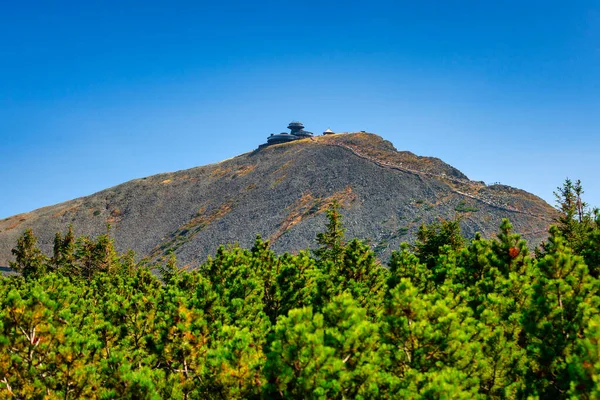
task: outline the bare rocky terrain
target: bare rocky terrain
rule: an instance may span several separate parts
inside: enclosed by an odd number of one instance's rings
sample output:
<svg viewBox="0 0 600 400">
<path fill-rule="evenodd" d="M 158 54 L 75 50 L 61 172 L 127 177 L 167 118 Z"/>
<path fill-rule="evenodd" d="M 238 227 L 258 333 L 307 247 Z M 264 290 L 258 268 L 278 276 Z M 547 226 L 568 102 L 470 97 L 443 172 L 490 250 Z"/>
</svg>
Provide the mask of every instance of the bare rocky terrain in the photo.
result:
<svg viewBox="0 0 600 400">
<path fill-rule="evenodd" d="M 267 147 L 215 164 L 133 180 L 88 196 L 0 220 L 0 265 L 7 265 L 12 258 L 10 251 L 26 228 L 32 228 L 45 252 L 50 255 L 55 232 L 65 231 L 71 223 L 77 235 L 96 235 L 104 233 L 109 222 L 119 250 L 133 249 L 139 257 L 160 259 L 172 248 L 181 264 L 193 267 L 214 253 L 220 244 L 236 243 L 250 247 L 257 234 L 270 239 L 276 252 L 295 251 L 314 246 L 316 234 L 325 228 L 325 210 L 334 199 L 340 201 L 348 237 L 368 240 L 382 261 L 404 241 L 412 242 L 420 224 L 460 215 L 463 232 L 469 237 L 480 231 L 486 237 L 494 236 L 502 218 L 509 218 L 517 230 L 534 246 L 543 240 L 556 211 L 540 198 L 524 191 L 504 185 L 487 186 L 482 182 L 471 181 L 458 170 L 436 158 L 417 156 L 409 152 L 397 151 L 391 143 L 374 134 L 361 132 L 317 137 Z"/>
</svg>

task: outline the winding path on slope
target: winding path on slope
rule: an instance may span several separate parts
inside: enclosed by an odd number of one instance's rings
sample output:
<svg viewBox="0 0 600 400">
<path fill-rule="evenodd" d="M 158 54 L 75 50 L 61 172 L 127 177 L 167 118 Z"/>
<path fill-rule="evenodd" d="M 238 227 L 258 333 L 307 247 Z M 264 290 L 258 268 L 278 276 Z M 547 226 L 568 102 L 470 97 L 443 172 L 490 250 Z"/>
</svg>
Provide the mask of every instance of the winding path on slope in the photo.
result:
<svg viewBox="0 0 600 400">
<path fill-rule="evenodd" d="M 355 155 L 361 158 L 371 162 L 383 168 L 394 169 L 418 175 L 419 176 L 424 175 L 445 181 L 449 181 L 464 185 L 474 185 L 472 181 L 449 177 L 445 175 L 435 174 L 428 172 L 420 171 L 405 167 L 399 164 L 379 160 L 362 152 L 359 147 L 340 142 L 332 139 L 327 142 L 320 142 L 322 144 L 344 148 L 350 151 Z M 459 190 L 449 185 L 450 190 L 459 195 L 467 197 L 485 204 L 489 206 L 509 212 L 518 213 L 531 216 L 548 221 L 553 221 L 552 218 L 542 215 L 516 209 L 507 205 L 502 205 Z"/>
</svg>

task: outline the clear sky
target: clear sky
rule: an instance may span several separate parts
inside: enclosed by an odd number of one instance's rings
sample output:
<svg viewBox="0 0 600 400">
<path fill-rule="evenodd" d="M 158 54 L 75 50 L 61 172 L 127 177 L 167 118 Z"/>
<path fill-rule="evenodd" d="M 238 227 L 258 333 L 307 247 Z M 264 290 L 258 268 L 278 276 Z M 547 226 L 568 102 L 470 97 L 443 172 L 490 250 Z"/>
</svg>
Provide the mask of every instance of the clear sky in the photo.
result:
<svg viewBox="0 0 600 400">
<path fill-rule="evenodd" d="M 567 177 L 582 179 L 588 202 L 600 207 L 600 5 L 599 1 L 311 1 L 79 1 L 18 1 L 3 2 L 0 18 L 0 218 L 83 196 L 135 178 L 208 164 L 255 149 L 271 132 L 281 132 L 292 119 L 301 120 L 309 131 L 321 132 L 329 126 L 335 131 L 365 130 L 379 134 L 402 150 L 441 158 L 474 179 L 520 187 L 554 203 L 552 193 Z"/>
</svg>

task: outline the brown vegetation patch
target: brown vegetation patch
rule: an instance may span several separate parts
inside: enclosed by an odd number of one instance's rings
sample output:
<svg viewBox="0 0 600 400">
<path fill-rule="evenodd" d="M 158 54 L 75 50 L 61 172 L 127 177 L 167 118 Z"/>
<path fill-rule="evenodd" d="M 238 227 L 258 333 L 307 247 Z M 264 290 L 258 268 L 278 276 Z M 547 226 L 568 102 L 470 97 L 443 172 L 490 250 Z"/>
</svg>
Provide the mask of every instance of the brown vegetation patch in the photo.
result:
<svg viewBox="0 0 600 400">
<path fill-rule="evenodd" d="M 79 206 L 80 205 L 73 205 L 73 206 L 62 208 L 64 209 L 60 209 L 51 215 L 55 218 L 63 216 L 69 212 L 74 212 L 78 210 Z"/>
<path fill-rule="evenodd" d="M 290 160 L 283 164 L 278 168 L 271 173 L 271 175 L 277 175 L 282 173 L 290 166 L 292 161 Z"/>
<path fill-rule="evenodd" d="M 7 231 L 15 228 L 27 220 L 26 215 L 27 214 L 19 214 L 12 217 L 7 218 L 1 222 L 5 222 L 8 224 L 5 228 L 4 230 Z"/>
<path fill-rule="evenodd" d="M 215 168 L 214 168 L 210 175 L 210 177 L 215 179 L 219 179 L 232 172 L 234 170 L 230 167 L 225 167 L 219 166 Z"/>
<path fill-rule="evenodd" d="M 172 182 L 172 181 L 171 179 L 168 179 L 164 180 L 160 183 L 164 184 L 168 184 Z"/>
<path fill-rule="evenodd" d="M 196 215 L 187 223 L 183 226 L 187 229 L 191 229 L 198 226 L 205 226 L 209 225 L 227 214 L 232 210 L 233 206 L 232 200 L 228 202 L 224 203 L 218 208 L 209 213 L 206 213 L 206 207 L 202 207 Z"/>
<path fill-rule="evenodd" d="M 106 222 L 112 224 L 121 222 L 123 218 L 123 214 L 119 208 L 114 208 L 116 209 L 111 210 L 109 217 L 107 217 Z"/>
<path fill-rule="evenodd" d="M 281 176 L 277 178 L 271 183 L 270 188 L 273 189 L 281 183 L 283 182 L 283 180 L 288 176 L 284 174 L 284 175 Z"/>
<path fill-rule="evenodd" d="M 437 200 L 433 203 L 431 204 L 434 206 L 439 206 L 447 203 L 453 199 L 457 197 L 457 195 L 453 192 L 449 192 L 445 195 L 437 198 Z"/>
<path fill-rule="evenodd" d="M 240 177 L 245 175 L 253 171 L 256 167 L 256 165 L 250 165 L 246 166 L 242 166 L 236 170 L 235 175 L 236 177 Z"/>
<path fill-rule="evenodd" d="M 271 189 L 275 188 L 278 185 L 287 177 L 287 169 L 291 164 L 291 160 L 283 164 L 278 168 L 271 173 L 271 176 L 273 176 L 273 180 L 270 186 Z"/>
<path fill-rule="evenodd" d="M 163 239 L 163 242 L 152 250 L 151 257 L 161 260 L 171 251 L 175 251 L 185 243 L 189 241 L 198 234 L 205 228 L 211 224 L 219 220 L 229 213 L 233 208 L 234 204 L 231 200 L 222 204 L 218 207 L 208 212 L 206 206 L 201 207 L 197 213 L 186 223 L 179 227 L 175 232 L 171 233 L 168 237 Z"/>
<path fill-rule="evenodd" d="M 344 190 L 335 193 L 328 197 L 316 197 L 312 194 L 307 192 L 299 199 L 288 207 L 288 215 L 280 225 L 277 231 L 270 236 L 270 241 L 273 242 L 280 238 L 284 233 L 305 219 L 325 212 L 334 201 L 338 202 L 342 208 L 349 208 L 356 199 L 356 195 L 348 185 Z"/>
</svg>

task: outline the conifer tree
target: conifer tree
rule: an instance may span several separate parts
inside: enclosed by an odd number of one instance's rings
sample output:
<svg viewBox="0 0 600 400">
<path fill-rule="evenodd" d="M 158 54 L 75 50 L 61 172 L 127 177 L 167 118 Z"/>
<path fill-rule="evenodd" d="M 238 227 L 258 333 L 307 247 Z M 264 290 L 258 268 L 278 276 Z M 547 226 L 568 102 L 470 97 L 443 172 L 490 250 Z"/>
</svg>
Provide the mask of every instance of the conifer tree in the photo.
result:
<svg viewBox="0 0 600 400">
<path fill-rule="evenodd" d="M 468 293 L 469 304 L 480 323 L 482 347 L 482 359 L 487 365 L 481 376 L 480 392 L 487 395 L 514 397 L 525 385 L 523 374 L 527 367 L 525 361 L 527 357 L 522 343 L 524 335 L 523 328 L 521 323 L 525 312 L 529 309 L 534 275 L 534 269 L 525 243 L 518 234 L 512 233 L 512 226 L 506 218 L 502 223 L 496 239 L 487 241 L 477 237 L 466 250 L 460 253 L 459 264 L 466 273 L 465 287 Z"/>
<path fill-rule="evenodd" d="M 317 297 L 318 285 L 324 279 L 322 271 L 318 268 L 308 251 L 303 251 L 293 256 L 286 253 L 280 257 L 280 265 L 276 280 L 277 290 L 279 294 L 279 305 L 277 317 L 288 315 L 288 312 L 293 309 L 306 307 L 315 303 L 315 298 Z"/>
<path fill-rule="evenodd" d="M 406 278 L 410 279 L 413 285 L 423 292 L 431 292 L 434 288 L 433 271 L 425 265 L 421 263 L 418 257 L 410 250 L 410 246 L 406 243 L 402 243 L 399 251 L 393 251 L 388 264 L 390 274 L 387 283 L 388 286 L 386 295 L 399 283 L 402 278 Z"/>
<path fill-rule="evenodd" d="M 333 270 L 330 279 L 334 282 L 336 287 L 331 293 L 335 295 L 347 292 L 366 309 L 369 316 L 374 318 L 383 308 L 383 301 L 388 272 L 377 260 L 373 251 L 369 246 L 356 239 L 354 239 L 344 247 L 343 263 Z"/>
<path fill-rule="evenodd" d="M 377 398 L 386 380 L 382 367 L 386 363 L 381 359 L 385 356 L 380 350 L 381 343 L 378 336 L 378 327 L 367 319 L 366 310 L 359 307 L 349 294 L 345 294 L 334 298 L 322 313 L 314 313 L 311 307 L 292 310 L 287 317 L 282 317 L 276 325 L 274 334 L 275 339 L 271 345 L 266 368 L 268 383 L 265 388 L 267 397 L 300 399 L 309 398 Z"/>
<path fill-rule="evenodd" d="M 17 245 L 11 252 L 15 257 L 15 261 L 9 263 L 10 267 L 21 274 L 26 278 L 38 278 L 43 275 L 47 268 L 47 262 L 48 260 L 37 246 L 37 239 L 29 227 L 18 240 Z"/>
<path fill-rule="evenodd" d="M 546 254 L 537 264 L 539 273 L 535 280 L 531 306 L 524 315 L 523 323 L 527 337 L 527 348 L 530 366 L 527 376 L 527 394 L 558 398 L 568 391 L 571 385 L 569 371 L 569 357 L 577 347 L 577 339 L 585 336 L 584 330 L 588 325 L 590 316 L 596 315 L 600 302 L 598 281 L 590 275 L 582 258 L 573 254 L 558 228 L 552 227 Z"/>
<path fill-rule="evenodd" d="M 179 270 L 177 266 L 177 262 L 175 254 L 171 251 L 168 258 L 167 262 L 159 267 L 159 272 L 162 278 L 162 279 L 165 284 L 171 284 L 174 280 L 179 274 Z"/>
<path fill-rule="evenodd" d="M 557 209 L 561 212 L 556 220 L 559 231 L 576 254 L 580 254 L 583 248 L 585 242 L 594 222 L 593 215 L 588 206 L 581 198 L 584 192 L 580 179 L 574 183 L 567 177 L 562 187 L 558 187 L 554 194 L 556 201 Z"/>
<path fill-rule="evenodd" d="M 585 242 L 581 254 L 584 258 L 585 262 L 588 267 L 590 274 L 596 278 L 600 278 L 600 211 L 596 209 L 593 214 L 594 218 L 594 222 Z"/>
<path fill-rule="evenodd" d="M 436 269 L 436 257 L 440 254 L 440 250 L 443 246 L 447 245 L 456 250 L 464 246 L 464 240 L 461 234 L 460 222 L 459 218 L 454 220 L 443 220 L 437 221 L 429 225 L 422 224 L 417 233 L 417 240 L 415 244 L 415 253 L 419 258 L 421 263 L 426 264 L 433 273 L 433 278 L 436 283 L 442 283 L 445 277 L 444 271 Z"/>
<path fill-rule="evenodd" d="M 63 239 L 62 233 L 58 232 L 56 233 L 54 241 L 53 256 L 51 260 L 51 264 L 54 270 L 59 271 L 63 274 L 69 276 L 73 276 L 78 275 L 78 271 L 76 270 L 75 259 L 75 238 L 72 225 L 69 225 L 68 230 Z"/>
<path fill-rule="evenodd" d="M 383 330 L 384 341 L 393 349 L 390 353 L 391 361 L 390 370 L 398 379 L 391 398 L 413 398 L 423 396 L 430 398 L 437 398 L 449 392 L 458 397 L 472 398 L 477 396 L 478 376 L 484 366 L 479 361 L 483 361 L 481 355 L 481 344 L 477 342 L 478 332 L 477 321 L 472 317 L 472 312 L 464 303 L 461 295 L 448 290 L 443 290 L 430 293 L 422 293 L 406 278 L 402 278 L 398 284 L 391 290 L 386 301 L 385 326 Z M 479 360 L 476 364 L 471 360 Z"/>
<path fill-rule="evenodd" d="M 342 217 L 339 211 L 341 205 L 335 200 L 330 206 L 327 212 L 328 223 L 327 223 L 325 232 L 317 234 L 317 243 L 319 246 L 314 252 L 315 256 L 322 261 L 330 261 L 335 264 L 341 263 L 343 258 L 343 254 L 345 230 L 342 225 Z"/>
<path fill-rule="evenodd" d="M 590 318 L 582 336 L 577 338 L 576 346 L 573 353 L 569 354 L 567 360 L 571 382 L 568 394 L 573 398 L 586 398 L 595 399 L 600 398 L 600 318 L 596 315 Z"/>
<path fill-rule="evenodd" d="M 79 237 L 75 243 L 75 257 L 78 263 L 78 273 L 85 279 L 91 279 L 96 273 L 103 272 L 116 272 L 119 260 L 118 255 L 114 247 L 114 239 L 110 237 L 110 225 L 107 224 L 106 233 L 99 236 L 95 239 L 87 237 Z"/>
</svg>

